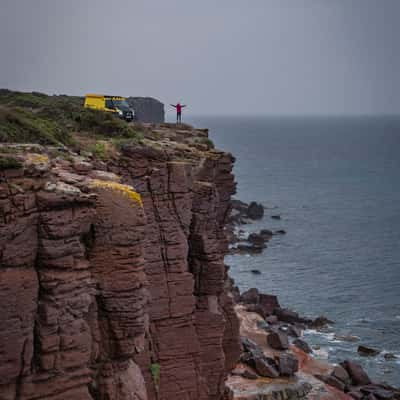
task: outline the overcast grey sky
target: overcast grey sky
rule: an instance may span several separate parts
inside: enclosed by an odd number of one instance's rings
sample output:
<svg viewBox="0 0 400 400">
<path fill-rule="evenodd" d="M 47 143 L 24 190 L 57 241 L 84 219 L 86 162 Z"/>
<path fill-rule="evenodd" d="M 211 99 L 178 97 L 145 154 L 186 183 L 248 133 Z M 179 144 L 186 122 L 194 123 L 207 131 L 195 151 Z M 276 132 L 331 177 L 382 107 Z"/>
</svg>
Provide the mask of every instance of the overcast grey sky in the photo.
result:
<svg viewBox="0 0 400 400">
<path fill-rule="evenodd" d="M 87 92 L 140 96 L 153 96 L 166 103 L 181 101 L 189 105 L 188 111 L 193 114 L 400 114 L 400 0 L 86 0 L 0 0 L 0 86 L 16 90 L 81 95 Z"/>
</svg>

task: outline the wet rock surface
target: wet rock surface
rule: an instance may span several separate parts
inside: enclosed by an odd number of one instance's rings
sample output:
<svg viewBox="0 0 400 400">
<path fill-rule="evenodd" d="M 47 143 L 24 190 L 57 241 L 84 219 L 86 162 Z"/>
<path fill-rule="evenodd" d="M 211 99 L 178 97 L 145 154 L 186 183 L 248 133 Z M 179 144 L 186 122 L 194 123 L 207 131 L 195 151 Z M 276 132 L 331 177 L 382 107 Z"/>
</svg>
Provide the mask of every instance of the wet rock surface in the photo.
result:
<svg viewBox="0 0 400 400">
<path fill-rule="evenodd" d="M 272 239 L 274 235 L 283 235 L 287 232 L 283 229 L 279 229 L 274 232 L 269 229 L 262 229 L 258 232 L 252 232 L 245 236 L 244 231 L 240 228 L 245 225 L 251 224 L 252 222 L 263 218 L 265 210 L 264 206 L 254 201 L 249 204 L 235 199 L 231 201 L 232 205 L 227 224 L 227 231 L 229 240 L 231 244 L 230 250 L 230 254 L 249 254 L 256 255 L 262 253 L 267 247 L 267 243 Z"/>
<path fill-rule="evenodd" d="M 255 202 L 251 202 L 248 207 L 246 211 L 247 217 L 254 220 L 261 219 L 264 215 L 264 207 L 260 204 Z"/>
<path fill-rule="evenodd" d="M 313 352 L 311 348 L 307 342 L 301 339 L 297 339 L 293 341 L 293 344 L 299 348 L 303 351 L 308 354 L 310 354 Z"/>
<path fill-rule="evenodd" d="M 372 357 L 378 355 L 380 352 L 380 350 L 369 347 L 363 345 L 359 345 L 357 349 L 357 351 L 360 355 L 368 357 Z"/>
<path fill-rule="evenodd" d="M 251 388 L 257 393 L 263 393 L 260 389 L 261 379 L 269 379 L 271 387 L 277 382 L 287 377 L 296 381 L 301 378 L 310 383 L 310 389 L 306 397 L 293 397 L 298 398 L 333 400 L 369 399 L 373 397 L 377 399 L 399 399 L 400 391 L 383 383 L 373 383 L 359 363 L 349 360 L 334 366 L 313 358 L 310 346 L 301 338 L 303 330 L 307 327 L 324 330 L 326 325 L 333 323 L 327 317 L 319 317 L 315 319 L 305 318 L 290 310 L 281 308 L 278 300 L 275 296 L 262 293 L 255 288 L 251 288 L 242 294 L 238 299 L 241 304 L 236 307 L 241 323 L 242 346 L 243 350 L 238 369 L 242 365 L 246 365 L 254 373 L 258 375 L 253 386 L 249 383 L 245 384 L 237 378 L 233 381 L 228 377 L 228 385 L 235 392 L 234 399 L 251 399 Z M 262 298 L 270 307 L 264 311 L 261 306 Z M 282 385 L 287 388 L 291 387 L 293 381 L 287 381 Z M 283 394 L 273 394 L 279 398 Z"/>
</svg>

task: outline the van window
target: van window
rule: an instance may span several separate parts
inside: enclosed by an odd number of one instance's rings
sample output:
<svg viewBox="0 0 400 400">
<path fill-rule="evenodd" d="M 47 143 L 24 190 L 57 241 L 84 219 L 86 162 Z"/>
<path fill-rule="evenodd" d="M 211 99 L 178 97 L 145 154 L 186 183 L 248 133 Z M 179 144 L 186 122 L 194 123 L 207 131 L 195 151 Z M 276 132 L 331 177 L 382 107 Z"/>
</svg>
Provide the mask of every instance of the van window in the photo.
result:
<svg viewBox="0 0 400 400">
<path fill-rule="evenodd" d="M 123 111 L 129 110 L 129 104 L 124 100 L 113 100 L 113 104 L 121 110 L 125 110 Z"/>
<path fill-rule="evenodd" d="M 114 109 L 114 105 L 112 100 L 110 99 L 106 99 L 105 102 L 105 107 L 109 109 Z"/>
</svg>

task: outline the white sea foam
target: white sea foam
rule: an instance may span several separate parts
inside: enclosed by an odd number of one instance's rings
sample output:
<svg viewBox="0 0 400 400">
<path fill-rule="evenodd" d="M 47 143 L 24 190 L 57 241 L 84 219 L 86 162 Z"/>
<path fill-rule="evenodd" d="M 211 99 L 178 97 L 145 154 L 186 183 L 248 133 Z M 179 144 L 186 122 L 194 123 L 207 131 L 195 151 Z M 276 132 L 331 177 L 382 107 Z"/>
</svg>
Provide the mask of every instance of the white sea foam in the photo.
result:
<svg viewBox="0 0 400 400">
<path fill-rule="evenodd" d="M 320 336 L 324 338 L 329 341 L 335 341 L 335 333 L 331 332 L 323 332 L 313 329 L 307 329 L 304 333 L 305 336 L 309 335 Z"/>
<path fill-rule="evenodd" d="M 315 356 L 321 359 L 328 359 L 329 353 L 329 351 L 328 350 L 324 348 L 319 348 L 321 349 L 313 349 L 313 354 L 314 352 Z"/>
</svg>

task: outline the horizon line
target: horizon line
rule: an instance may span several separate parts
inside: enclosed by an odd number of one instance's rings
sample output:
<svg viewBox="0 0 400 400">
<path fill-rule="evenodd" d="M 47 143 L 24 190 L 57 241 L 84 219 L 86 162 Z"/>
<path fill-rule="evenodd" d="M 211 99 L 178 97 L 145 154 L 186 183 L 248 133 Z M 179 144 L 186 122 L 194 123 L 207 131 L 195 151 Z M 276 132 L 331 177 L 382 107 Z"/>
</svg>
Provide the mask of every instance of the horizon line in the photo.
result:
<svg viewBox="0 0 400 400">
<path fill-rule="evenodd" d="M 400 113 L 333 113 L 325 114 L 319 113 L 311 114 L 313 113 L 301 114 L 281 113 L 273 114 L 269 113 L 235 114 L 230 114 L 222 113 L 218 114 L 212 113 L 197 113 L 195 114 L 186 114 L 187 119 L 193 118 L 204 117 L 227 117 L 231 118 L 256 117 L 281 118 L 341 118 L 345 117 L 352 118 L 363 118 L 367 117 L 376 118 L 400 118 Z M 164 114 L 173 116 L 175 114 L 173 112 L 169 112 Z"/>
</svg>

